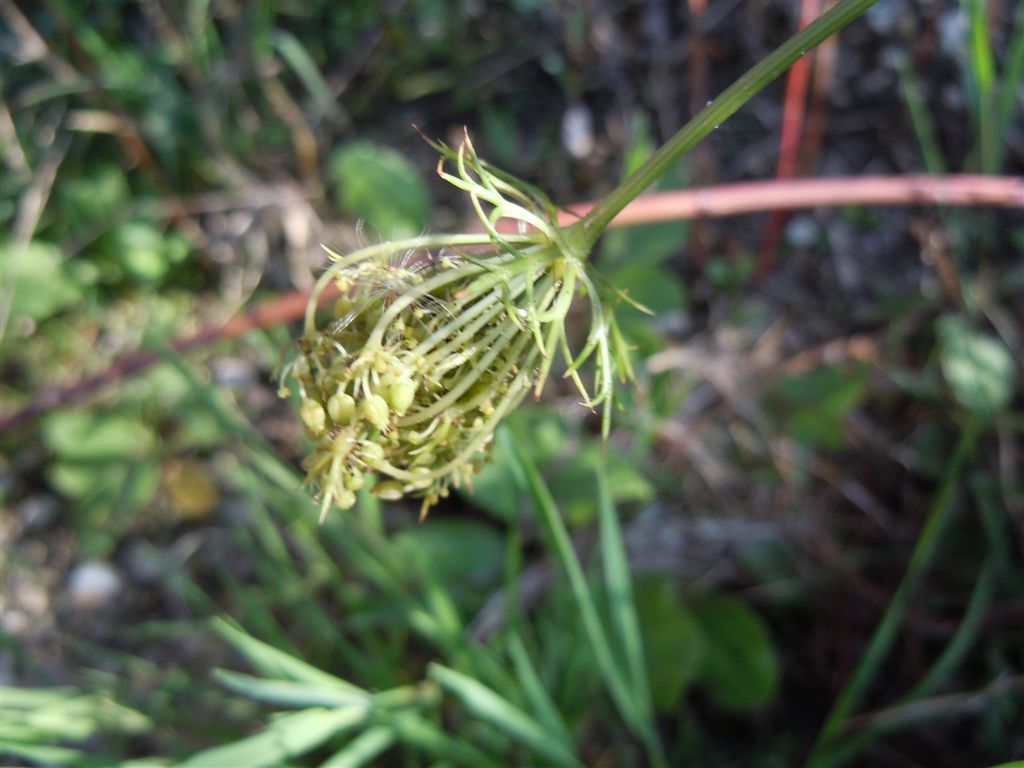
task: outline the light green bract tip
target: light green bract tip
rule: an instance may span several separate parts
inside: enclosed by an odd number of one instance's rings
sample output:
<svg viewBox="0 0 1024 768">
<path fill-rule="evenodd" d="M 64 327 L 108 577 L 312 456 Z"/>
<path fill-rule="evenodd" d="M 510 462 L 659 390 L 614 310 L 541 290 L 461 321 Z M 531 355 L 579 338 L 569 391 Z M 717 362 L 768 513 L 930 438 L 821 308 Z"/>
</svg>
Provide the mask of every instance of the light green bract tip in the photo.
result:
<svg viewBox="0 0 1024 768">
<path fill-rule="evenodd" d="M 627 353 L 609 307 L 602 303 L 585 262 L 586 254 L 574 254 L 557 223 L 556 210 L 542 195 L 478 159 L 468 138 L 456 153 L 442 145 L 438 173 L 468 194 L 485 230 L 479 234 L 428 235 L 370 246 L 344 256 L 328 250 L 333 262 L 317 282 L 309 301 L 298 355 L 283 369 L 282 384 L 292 378 L 301 394 L 300 419 L 316 447 L 304 463 L 308 484 L 319 494 L 322 521 L 331 507 L 350 508 L 369 473 L 380 477 L 373 490 L 383 498 L 422 497 L 424 514 L 454 487 L 469 483 L 488 455 L 498 423 L 531 391 L 538 397 L 559 351 L 587 407 L 604 409 L 602 434 L 607 437 L 615 369 L 624 378 L 631 375 Z M 590 332 L 578 354 L 571 353 L 564 324 L 575 296 L 582 293 L 590 300 Z M 317 313 L 323 291 L 333 284 L 340 293 L 328 321 L 318 326 Z M 593 357 L 596 380 L 591 394 L 578 375 L 579 366 Z M 518 223 L 517 234 L 498 233 L 499 219 Z M 445 171 L 445 160 L 455 160 L 457 175 Z"/>
</svg>

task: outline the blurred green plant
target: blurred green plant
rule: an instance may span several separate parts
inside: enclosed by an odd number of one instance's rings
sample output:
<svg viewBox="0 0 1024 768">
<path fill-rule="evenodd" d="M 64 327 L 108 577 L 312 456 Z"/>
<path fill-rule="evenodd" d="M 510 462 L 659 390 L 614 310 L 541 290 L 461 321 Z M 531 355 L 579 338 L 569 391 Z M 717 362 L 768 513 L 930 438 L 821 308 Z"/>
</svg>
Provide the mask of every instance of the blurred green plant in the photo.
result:
<svg viewBox="0 0 1024 768">
<path fill-rule="evenodd" d="M 86 742 L 100 734 L 118 734 L 127 737 L 145 734 L 152 730 L 154 724 L 142 714 L 115 702 L 110 693 L 81 691 L 71 688 L 22 688 L 0 685 L 0 755 L 12 759 L 28 761 L 35 764 L 73 768 L 111 764 L 112 758 L 95 754 L 92 749 L 67 746 L 68 743 Z M 164 761 L 147 759 L 120 761 L 116 763 L 133 768 L 166 765 Z"/>
</svg>

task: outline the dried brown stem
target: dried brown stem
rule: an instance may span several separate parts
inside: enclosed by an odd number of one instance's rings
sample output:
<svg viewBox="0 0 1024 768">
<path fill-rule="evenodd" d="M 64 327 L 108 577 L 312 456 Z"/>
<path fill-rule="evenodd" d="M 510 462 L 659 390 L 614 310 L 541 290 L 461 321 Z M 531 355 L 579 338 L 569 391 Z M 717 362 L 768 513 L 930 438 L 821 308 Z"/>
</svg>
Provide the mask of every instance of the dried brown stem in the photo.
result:
<svg viewBox="0 0 1024 768">
<path fill-rule="evenodd" d="M 630 226 L 704 217 L 717 218 L 757 212 L 848 205 L 940 205 L 994 207 L 1024 209 L 1024 178 L 963 175 L 841 178 L 756 182 L 654 194 L 639 198 L 615 219 L 612 226 Z M 47 390 L 23 408 L 0 417 L 0 433 L 15 428 L 52 409 L 72 403 L 110 383 L 146 368 L 160 359 L 155 353 L 143 351 L 119 359 L 103 372 L 68 387 Z M 251 330 L 269 327 L 302 317 L 308 293 L 300 291 L 279 297 L 218 327 L 209 327 L 172 343 L 170 348 L 183 352 L 223 339 L 235 338 Z M 593 205 L 575 206 L 563 215 L 563 223 L 571 223 Z"/>
</svg>

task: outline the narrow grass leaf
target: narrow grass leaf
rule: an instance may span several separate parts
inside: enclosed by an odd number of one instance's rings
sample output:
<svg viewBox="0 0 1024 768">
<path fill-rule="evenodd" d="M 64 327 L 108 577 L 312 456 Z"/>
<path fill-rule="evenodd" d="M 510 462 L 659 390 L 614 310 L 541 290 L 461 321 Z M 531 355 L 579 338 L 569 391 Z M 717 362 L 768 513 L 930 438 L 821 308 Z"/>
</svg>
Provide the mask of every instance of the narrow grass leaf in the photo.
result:
<svg viewBox="0 0 1024 768">
<path fill-rule="evenodd" d="M 625 665 L 638 706 L 643 707 L 645 718 L 649 718 L 652 710 L 651 697 L 643 651 L 643 647 L 630 570 L 617 512 L 614 506 L 606 472 L 602 471 L 604 467 L 598 467 L 595 472 L 598 495 L 598 508 L 600 535 L 600 546 L 612 625 L 625 658 Z"/>
<path fill-rule="evenodd" d="M 563 521 L 551 493 L 536 467 L 518 443 L 515 452 L 527 482 L 527 487 L 556 556 L 567 576 L 572 594 L 600 674 L 619 713 L 627 725 L 645 744 L 653 761 L 660 762 L 655 756 L 657 752 L 653 724 L 638 703 L 621 670 L 621 666 L 615 658 L 605 628 L 600 620 L 593 597 Z"/>
<path fill-rule="evenodd" d="M 330 710 L 312 709 L 278 718 L 258 734 L 227 745 L 206 750 L 197 754 L 180 764 L 183 768 L 224 768 L 228 766 L 245 766 L 249 768 L 260 768 L 278 766 L 290 759 L 298 757 L 318 747 L 331 738 L 356 728 L 367 718 L 366 709 L 350 707 Z"/>
<path fill-rule="evenodd" d="M 572 736 L 549 693 L 544 686 L 531 661 L 525 645 L 520 636 L 514 632 L 509 635 L 507 642 L 508 651 L 513 663 L 517 679 L 522 690 L 539 721 L 552 737 L 562 742 L 567 748 L 572 749 L 574 745 Z"/>
<path fill-rule="evenodd" d="M 907 56 L 897 56 L 896 65 L 902 94 L 910 116 L 912 128 L 923 158 L 926 170 L 931 174 L 943 174 L 948 170 L 941 147 L 938 140 L 935 124 L 929 111 L 929 105 L 923 93 L 919 79 Z"/>
<path fill-rule="evenodd" d="M 330 88 L 307 50 L 295 36 L 285 30 L 277 29 L 273 37 L 274 45 L 284 60 L 300 79 L 312 98 L 319 112 L 323 115 L 337 119 L 343 117 L 341 109 Z"/>
<path fill-rule="evenodd" d="M 410 748 L 424 752 L 440 760 L 455 762 L 473 768 L 497 768 L 498 764 L 490 757 L 464 739 L 453 738 L 441 730 L 440 726 L 415 713 L 403 712 L 395 715 L 391 723 L 397 739 Z"/>
<path fill-rule="evenodd" d="M 428 677 L 460 701 L 472 715 L 500 730 L 555 765 L 576 767 L 582 765 L 564 745 L 552 739 L 547 730 L 531 717 L 506 699 L 478 681 L 453 669 L 433 662 L 428 668 Z"/>
<path fill-rule="evenodd" d="M 231 691 L 251 699 L 283 707 L 294 708 L 360 706 L 366 708 L 369 704 L 369 698 L 362 693 L 355 695 L 333 687 L 327 688 L 319 684 L 312 684 L 286 680 L 260 678 L 224 669 L 214 669 L 213 676 L 215 681 Z"/>
<path fill-rule="evenodd" d="M 976 91 L 975 96 L 976 119 L 978 124 L 978 139 L 981 158 L 981 170 L 986 173 L 993 174 L 997 172 L 995 165 L 998 137 L 993 95 L 996 73 L 995 59 L 991 46 L 988 29 L 988 3 L 977 0 L 965 0 L 970 24 L 970 55 L 968 59 Z"/>
<path fill-rule="evenodd" d="M 282 677 L 295 681 L 308 683 L 362 697 L 369 699 L 369 694 L 357 687 L 341 679 L 327 673 L 256 639 L 221 618 L 217 618 L 212 621 L 213 630 L 240 653 L 261 673 L 270 677 Z"/>
<path fill-rule="evenodd" d="M 890 649 L 914 592 L 931 566 L 938 551 L 941 539 L 955 508 L 954 501 L 964 467 L 974 451 L 978 429 L 975 421 L 968 421 L 943 474 L 944 481 L 935 498 L 911 556 L 906 574 L 890 602 L 854 672 L 837 698 L 824 724 L 807 762 L 808 768 L 822 768 L 835 765 L 836 743 L 847 719 L 859 704 Z"/>
<path fill-rule="evenodd" d="M 1004 67 L 997 102 L 997 133 L 999 142 L 994 163 L 997 170 L 1002 168 L 1002 162 L 1009 140 L 1009 134 L 1015 112 L 1019 112 L 1024 109 L 1018 96 L 1019 89 L 1024 78 L 1024 4 L 1019 4 L 1008 53 Z"/>
<path fill-rule="evenodd" d="M 391 727 L 382 725 L 370 728 L 356 738 L 321 765 L 321 768 L 357 768 L 368 764 L 390 747 L 395 742 L 395 733 Z"/>
</svg>

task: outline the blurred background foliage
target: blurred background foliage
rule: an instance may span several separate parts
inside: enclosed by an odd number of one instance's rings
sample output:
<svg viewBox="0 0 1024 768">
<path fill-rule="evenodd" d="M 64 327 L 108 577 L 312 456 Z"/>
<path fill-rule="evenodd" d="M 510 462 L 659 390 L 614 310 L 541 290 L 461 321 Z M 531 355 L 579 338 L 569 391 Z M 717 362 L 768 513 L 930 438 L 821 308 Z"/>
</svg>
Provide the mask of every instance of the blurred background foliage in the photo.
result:
<svg viewBox="0 0 1024 768">
<path fill-rule="evenodd" d="M 467 126 L 481 154 L 567 203 L 599 197 L 718 92 L 797 29 L 796 1 L 347 0 L 2 3 L 0 407 L 6 416 L 53 387 L 72 384 L 141 349 L 156 352 L 160 362 L 0 436 L 3 580 L 0 616 L 0 759 L 4 764 L 273 765 L 799 765 L 817 741 L 816 764 L 981 766 L 1024 757 L 1023 440 L 1024 217 L 1017 211 L 872 208 L 812 211 L 789 216 L 773 261 L 763 253 L 764 215 L 611 231 L 595 259 L 604 277 L 657 312 L 619 318 L 635 350 L 642 391 L 627 394 L 607 453 L 600 450 L 595 419 L 558 383 L 507 421 L 490 465 L 469 490 L 415 526 L 415 510 L 364 498 L 352 516 L 333 515 L 320 529 L 297 472 L 305 438 L 272 380 L 293 330 L 279 323 L 181 355 L 168 344 L 311 282 L 324 261 L 319 242 L 339 250 L 381 238 L 460 228 L 472 217 L 466 203 L 433 176 L 434 154 L 417 133 L 455 143 Z M 819 56 L 809 101 L 802 171 L 809 175 L 964 171 L 1020 175 L 1024 166 L 1024 10 L 1008 0 L 883 0 Z M 664 178 L 663 189 L 773 176 L 777 162 L 784 82 L 765 91 Z M 838 734 L 819 740 L 824 715 L 845 700 Z"/>
</svg>

